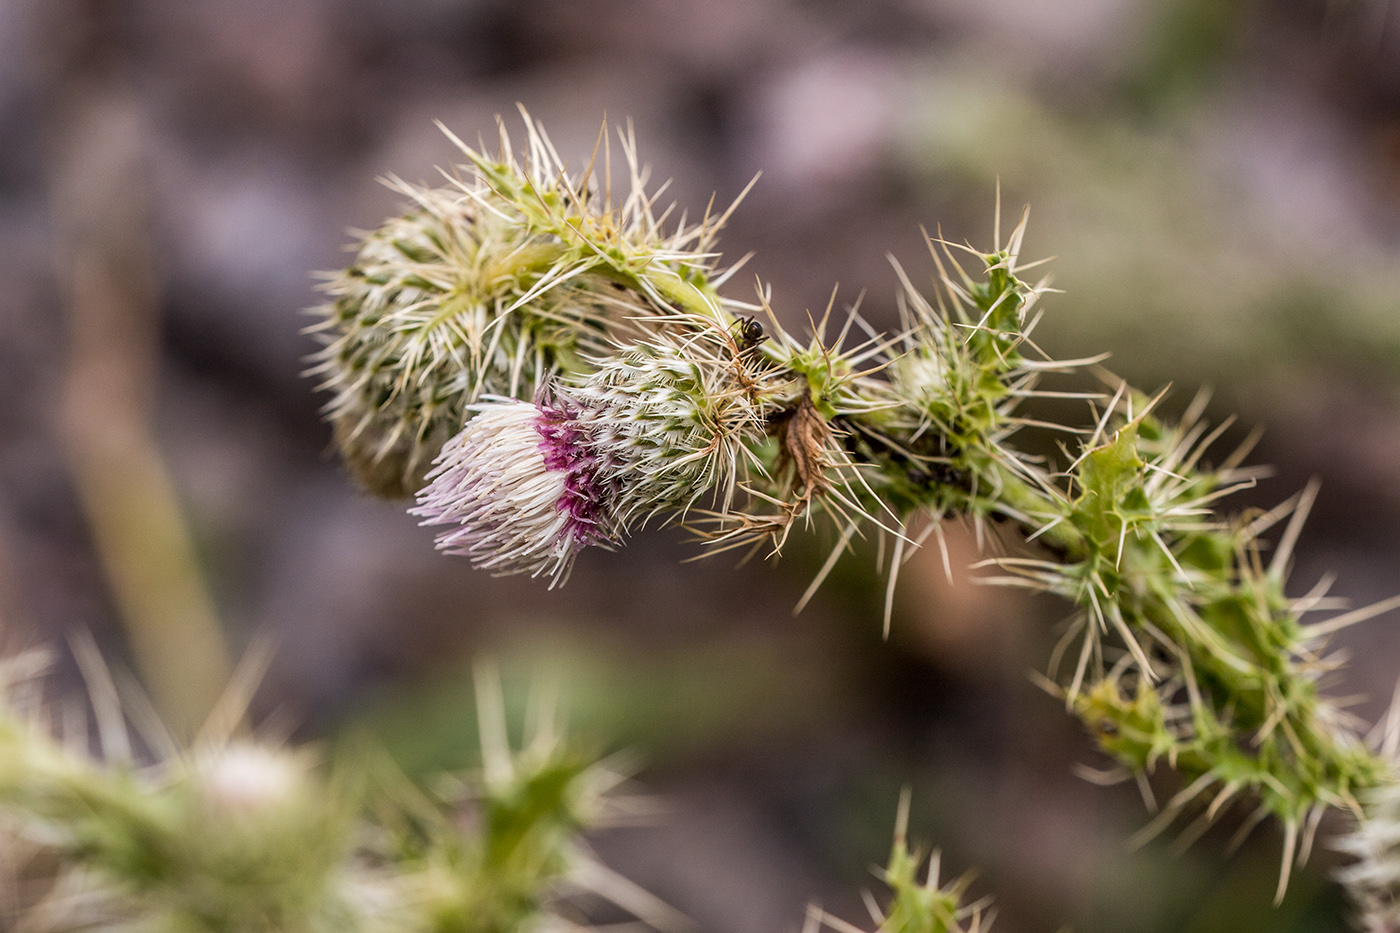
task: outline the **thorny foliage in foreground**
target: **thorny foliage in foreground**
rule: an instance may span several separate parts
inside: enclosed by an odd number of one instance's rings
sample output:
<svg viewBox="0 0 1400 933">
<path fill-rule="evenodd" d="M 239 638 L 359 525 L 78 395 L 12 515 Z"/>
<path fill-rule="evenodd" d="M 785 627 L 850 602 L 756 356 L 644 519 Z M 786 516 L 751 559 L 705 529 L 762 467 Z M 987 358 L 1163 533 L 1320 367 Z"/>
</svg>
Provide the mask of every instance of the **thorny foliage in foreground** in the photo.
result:
<svg viewBox="0 0 1400 933">
<path fill-rule="evenodd" d="M 89 757 L 86 729 L 56 740 L 39 681 L 48 660 L 40 651 L 19 655 L 0 663 L 0 927 L 19 933 L 49 933 L 95 929 L 141 933 L 518 933 L 530 930 L 584 933 L 592 929 L 577 894 L 600 895 L 663 933 L 690 930 L 686 918 L 593 859 L 580 835 L 586 829 L 635 820 L 647 812 L 644 800 L 614 793 L 624 778 L 606 763 L 598 764 L 560 737 L 548 702 L 536 702 L 528 712 L 522 749 L 511 749 L 499 678 L 491 666 L 480 665 L 475 676 L 483 768 L 477 775 L 441 775 L 430 790 L 414 786 L 381 755 L 362 746 L 338 755 L 327 770 L 312 749 L 292 749 L 236 728 L 258 672 L 245 667 L 191 749 L 181 749 L 148 717 L 135 718 L 156 758 L 135 753 L 116 687 L 90 641 L 75 644 L 89 687 L 103 761 Z M 963 884 L 938 891 L 936 866 L 924 885 L 913 878 L 918 859 L 904 845 L 908 801 L 901 805 L 895 849 L 886 879 L 894 895 L 881 933 L 974 933 L 983 905 L 959 906 Z"/>
<path fill-rule="evenodd" d="M 315 370 L 333 395 L 327 410 L 350 468 L 370 492 L 415 496 L 424 525 L 446 525 L 438 546 L 498 573 L 529 572 L 561 583 L 582 546 L 615 546 L 653 515 L 684 524 L 717 548 L 782 545 L 792 528 L 825 519 L 839 541 L 813 589 L 855 538 L 874 530 L 888 551 L 890 595 L 903 558 L 951 517 L 1013 521 L 1038 548 L 1037 556 L 993 558 L 994 582 L 1059 594 L 1077 608 L 1044 680 L 1117 763 L 1117 777 L 1142 777 L 1165 761 L 1186 783 L 1143 832 L 1149 836 L 1194 809 L 1188 840 L 1238 800 L 1251 807 L 1245 831 L 1274 814 L 1286 830 L 1279 897 L 1294 863 L 1307 857 L 1320 818 L 1332 807 L 1366 820 L 1359 793 L 1393 781 L 1393 766 L 1360 742 L 1347 715 L 1319 692 L 1319 677 L 1338 666 L 1325 647 L 1333 632 L 1397 605 L 1395 600 L 1305 626 L 1304 614 L 1329 607 L 1325 582 L 1300 600 L 1284 593 L 1292 551 L 1316 491 L 1312 486 L 1269 513 L 1228 516 L 1217 511 L 1218 500 L 1254 481 L 1245 446 L 1212 465 L 1210 450 L 1227 426 L 1207 426 L 1202 396 L 1176 424 L 1157 415 L 1157 402 L 1108 377 L 1104 394 L 1046 391 L 1041 378 L 1094 365 L 1099 359 L 1052 361 L 1031 340 L 1047 282 L 1030 283 L 1019 257 L 1025 221 L 987 253 L 930 240 L 939 281 L 925 293 L 901 271 L 903 327 L 895 336 L 876 335 L 853 311 L 833 337 L 829 309 L 806 342 L 782 331 L 761 289 L 758 306 L 723 298 L 716 290 L 735 270 L 720 267 L 711 245 L 725 216 L 665 225 L 628 132 L 621 137 L 631 184 L 615 202 L 606 132 L 599 138 L 604 170 L 570 174 L 539 127 L 527 120 L 529 153 L 518 162 L 503 129 L 496 158 L 461 146 L 468 163 L 439 190 L 393 183 L 414 199 L 410 212 L 364 237 L 354 264 L 330 280 L 318 330 L 326 341 Z M 1040 423 L 1018 414 L 1023 401 L 1040 396 L 1080 397 L 1088 409 L 1082 424 Z M 1046 432 L 1058 438 L 1061 463 L 1024 452 L 1046 448 Z M 1259 536 L 1288 519 L 1271 550 Z"/>
<path fill-rule="evenodd" d="M 971 875 L 965 875 L 943 886 L 940 881 L 941 854 L 935 851 L 925 859 L 924 853 L 909 848 L 907 837 L 910 795 L 907 789 L 901 797 L 896 819 L 895 836 L 889 860 L 881 876 L 893 894 L 888 905 L 882 909 L 867 891 L 865 896 L 866 906 L 878 933 L 986 933 L 995 917 L 988 897 L 970 904 L 962 904 L 963 897 L 972 880 Z M 861 928 L 831 915 L 812 904 L 803 933 L 818 933 L 824 925 L 837 933 L 864 933 Z M 922 882 L 918 879 L 922 866 L 924 878 Z"/>
</svg>

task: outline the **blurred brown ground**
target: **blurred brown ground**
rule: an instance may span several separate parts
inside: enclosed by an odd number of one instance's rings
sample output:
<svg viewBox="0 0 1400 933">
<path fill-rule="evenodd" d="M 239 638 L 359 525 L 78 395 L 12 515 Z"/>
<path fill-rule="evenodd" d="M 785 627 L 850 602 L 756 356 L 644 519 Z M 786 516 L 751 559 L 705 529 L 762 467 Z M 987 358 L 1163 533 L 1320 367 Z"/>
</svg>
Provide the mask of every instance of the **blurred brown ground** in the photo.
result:
<svg viewBox="0 0 1400 933">
<path fill-rule="evenodd" d="M 1043 665 L 1065 607 L 944 580 L 935 551 L 905 569 L 890 643 L 879 641 L 880 587 L 871 553 L 845 561 L 801 617 L 789 613 L 825 552 L 799 542 L 781 563 L 679 562 L 697 549 L 663 529 L 614 554 L 587 554 L 564 589 L 481 575 L 432 551 L 431 537 L 397 506 L 358 498 L 333 458 L 301 360 L 312 348 L 300 310 L 317 303 L 311 272 L 341 265 L 348 227 L 371 228 L 398 206 L 376 175 L 430 182 L 454 154 L 433 119 L 469 140 L 494 137 L 496 114 L 517 130 L 519 101 L 581 165 L 603 121 L 633 120 L 644 157 L 692 215 L 765 173 L 722 241 L 732 259 L 748 253 L 792 329 L 823 307 L 834 284 L 879 327 L 894 324 L 893 254 L 918 281 L 931 275 L 918 226 L 987 245 L 997 180 L 1009 209 L 1034 204 L 1027 251 L 1056 256 L 1057 286 L 1039 335 L 1048 349 L 1077 357 L 1112 349 L 1116 370 L 1148 388 L 1174 380 L 1178 408 L 1205 382 L 1217 390 L 1212 413 L 1270 427 L 1258 457 L 1279 467 L 1252 503 L 1278 502 L 1314 474 L 1325 484 L 1294 575 L 1300 593 L 1330 568 L 1358 604 L 1400 590 L 1400 8 L 1379 0 L 712 0 L 341 0 L 6 0 L 0 9 L 0 605 L 8 643 L 56 642 L 73 629 L 93 630 L 109 656 L 181 696 L 180 673 L 220 670 L 183 629 L 141 639 L 120 620 L 157 587 L 147 615 L 220 622 L 235 656 L 259 633 L 280 642 L 258 709 L 284 711 L 308 739 L 367 724 L 414 770 L 471 762 L 469 658 L 489 649 L 526 672 L 541 658 L 566 672 L 576 728 L 641 755 L 643 784 L 666 795 L 672 814 L 654 827 L 599 834 L 608 862 L 719 933 L 795 932 L 808 899 L 859 922 L 868 866 L 883 859 L 900 786 L 914 788 L 916 835 L 944 848 L 947 870 L 984 869 L 974 890 L 998 896 L 1000 931 L 1341 930 L 1342 909 L 1322 854 L 1279 910 L 1269 909 L 1279 839 L 1266 830 L 1233 859 L 1221 855 L 1228 825 L 1176 859 L 1162 845 L 1126 855 L 1122 842 L 1145 818 L 1133 788 L 1098 789 L 1070 772 L 1096 757 L 1079 731 L 1024 675 Z M 1400 672 L 1400 631 L 1384 619 L 1348 635 L 1356 660 L 1337 692 L 1370 695 L 1360 714 L 1374 718 Z M 152 514 L 164 475 L 181 511 L 154 529 L 113 519 L 126 537 L 95 534 L 94 509 Z M 207 593 L 172 570 L 192 555 Z M 954 558 L 974 559 L 969 536 L 953 529 Z M 133 480 L 113 479 L 115 464 L 140 461 Z"/>
</svg>

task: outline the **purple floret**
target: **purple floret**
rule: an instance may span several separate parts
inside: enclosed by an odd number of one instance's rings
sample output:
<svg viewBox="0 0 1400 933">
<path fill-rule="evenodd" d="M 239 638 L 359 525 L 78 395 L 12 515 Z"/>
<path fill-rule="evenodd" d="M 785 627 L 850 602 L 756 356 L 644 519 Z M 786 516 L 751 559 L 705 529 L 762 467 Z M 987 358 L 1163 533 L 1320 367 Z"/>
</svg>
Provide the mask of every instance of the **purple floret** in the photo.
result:
<svg viewBox="0 0 1400 933">
<path fill-rule="evenodd" d="M 588 434 L 578 419 L 579 409 L 564 401 L 537 404 L 540 414 L 536 426 L 541 438 L 539 446 L 546 468 L 565 474 L 564 489 L 556 503 L 556 509 L 567 517 L 564 533 L 570 536 L 577 545 L 584 546 L 608 542 L 608 535 L 599 526 L 607 491 L 597 477 L 598 459 L 591 451 Z"/>
</svg>

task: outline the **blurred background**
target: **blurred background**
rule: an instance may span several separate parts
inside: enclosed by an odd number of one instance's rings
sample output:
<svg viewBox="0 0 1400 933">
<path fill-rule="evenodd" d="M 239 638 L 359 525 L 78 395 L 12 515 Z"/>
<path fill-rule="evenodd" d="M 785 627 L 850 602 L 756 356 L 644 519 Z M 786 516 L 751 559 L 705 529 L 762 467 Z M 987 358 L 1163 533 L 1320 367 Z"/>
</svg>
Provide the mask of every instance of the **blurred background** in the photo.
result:
<svg viewBox="0 0 1400 933">
<path fill-rule="evenodd" d="M 997 896 L 997 931 L 1333 931 L 1346 927 L 1326 850 L 1272 910 L 1281 833 L 1266 827 L 1232 858 L 1222 854 L 1238 813 L 1181 856 L 1165 840 L 1129 853 L 1123 841 L 1147 819 L 1134 787 L 1100 788 L 1074 775 L 1075 764 L 1103 765 L 1079 727 L 1025 676 L 1044 665 L 1067 606 L 943 579 L 936 551 L 913 558 L 902 576 L 890 641 L 879 638 L 882 586 L 870 551 L 844 561 L 800 617 L 790 611 L 826 554 L 822 541 L 794 541 L 781 562 L 706 560 L 676 531 L 648 532 L 619 553 L 586 553 L 564 589 L 473 573 L 464 561 L 441 557 L 402 507 L 359 497 L 335 460 L 304 365 L 316 271 L 343 265 L 351 228 L 371 228 L 399 208 L 379 174 L 431 183 L 455 155 L 434 119 L 469 141 L 495 138 L 497 114 L 518 133 L 517 101 L 544 123 L 562 153 L 584 164 L 604 121 L 633 120 L 643 157 L 692 217 L 764 173 L 721 242 L 731 260 L 757 253 L 730 291 L 747 299 L 760 275 L 790 329 L 823 308 L 834 285 L 880 328 L 895 323 L 892 255 L 920 282 L 933 274 L 919 226 L 988 247 L 998 179 L 1008 221 L 1033 204 L 1025 257 L 1052 256 L 1057 288 L 1037 336 L 1050 352 L 1076 357 L 1112 350 L 1114 369 L 1149 391 L 1171 381 L 1177 411 L 1205 384 L 1214 389 L 1211 418 L 1241 414 L 1235 437 L 1267 424 L 1257 457 L 1278 473 L 1235 507 L 1278 503 L 1315 475 L 1324 482 L 1293 581 L 1300 594 L 1330 569 L 1357 605 L 1400 591 L 1400 9 L 1384 0 L 110 0 L 0 0 L 0 623 L 10 648 L 92 632 L 115 667 L 132 670 L 176 728 L 191 729 L 237 658 L 262 637 L 277 645 L 254 710 L 304 740 L 369 730 L 415 775 L 476 760 L 469 663 L 483 652 L 500 659 L 517 700 L 542 668 L 561 679 L 572 728 L 601 751 L 630 749 L 641 786 L 668 802 L 655 825 L 597 833 L 592 842 L 610 865 L 718 933 L 796 932 L 808 901 L 868 926 L 859 896 L 886 855 L 900 787 L 913 789 L 913 836 L 944 849 L 945 872 L 981 869 L 972 892 Z M 1400 675 L 1400 629 L 1383 619 L 1346 634 L 1355 659 L 1335 692 L 1365 695 L 1359 714 L 1375 719 Z M 956 566 L 977 557 L 966 529 L 948 528 Z"/>
</svg>

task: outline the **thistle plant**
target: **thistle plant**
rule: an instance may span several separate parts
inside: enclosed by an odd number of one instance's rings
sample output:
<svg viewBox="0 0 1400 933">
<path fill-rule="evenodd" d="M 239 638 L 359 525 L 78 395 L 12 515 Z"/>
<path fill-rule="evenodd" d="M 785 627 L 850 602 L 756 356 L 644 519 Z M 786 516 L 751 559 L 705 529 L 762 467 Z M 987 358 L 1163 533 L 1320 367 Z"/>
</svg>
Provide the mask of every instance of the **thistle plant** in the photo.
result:
<svg viewBox="0 0 1400 933">
<path fill-rule="evenodd" d="M 89 653 L 87 667 L 104 758 L 89 757 L 86 736 L 55 742 L 36 684 L 46 660 L 33 652 L 6 661 L 0 678 L 0 799 L 6 818 L 0 916 L 6 929 L 32 931 L 99 929 L 184 933 L 344 933 L 511 933 L 548 924 L 572 891 L 590 891 L 613 899 L 659 928 L 675 929 L 675 913 L 599 865 L 580 843 L 581 830 L 628 813 L 628 801 L 612 793 L 623 776 L 564 741 L 544 706 L 529 724 L 523 749 L 509 746 L 498 681 L 489 667 L 477 674 L 483 767 L 479 774 L 444 775 L 438 787 L 413 786 L 383 757 L 360 747 L 339 754 L 328 769 L 313 748 L 294 749 L 251 735 L 226 733 L 246 692 L 238 683 L 194 747 L 179 749 L 157 731 L 146 738 L 162 751 L 138 757 L 110 682 Z"/>
<path fill-rule="evenodd" d="M 1305 625 L 1305 615 L 1329 607 L 1326 581 L 1300 599 L 1285 592 L 1293 549 L 1317 490 L 1312 486 L 1267 513 L 1223 514 L 1219 500 L 1253 483 L 1259 472 L 1244 465 L 1250 443 L 1217 459 L 1212 450 L 1229 425 L 1208 426 L 1203 395 L 1175 422 L 1161 415 L 1163 393 L 1148 397 L 1095 366 L 1103 359 L 1052 360 L 1032 340 L 1049 280 L 1032 281 L 1020 255 L 1027 217 L 987 252 L 928 237 L 937 280 L 921 289 L 901 269 L 901 330 L 879 336 L 853 310 L 835 334 L 831 307 L 807 341 L 783 331 L 762 288 L 754 305 L 718 295 L 727 276 L 711 249 L 725 216 L 665 228 L 628 133 L 621 135 L 631 186 L 615 205 L 606 162 L 572 175 L 528 116 L 529 156 L 517 162 L 504 133 L 497 158 L 461 146 L 466 162 L 441 190 L 410 188 L 411 210 L 365 238 L 356 264 L 332 280 L 317 329 L 326 342 L 316 369 L 333 395 L 327 409 L 350 467 L 370 491 L 418 497 L 414 513 L 442 531 L 438 546 L 497 573 L 527 572 L 560 582 L 582 546 L 615 546 L 654 516 L 691 528 L 714 550 L 747 546 L 779 550 L 793 529 L 824 521 L 837 541 L 812 590 L 857 538 L 874 534 L 889 551 L 886 631 L 898 570 L 912 549 L 940 535 L 944 519 L 1011 522 L 1030 544 L 1022 555 L 988 559 L 986 581 L 1057 594 L 1075 611 L 1041 681 L 1082 721 L 1115 766 L 1105 777 L 1140 780 L 1162 763 L 1178 771 L 1184 784 L 1141 834 L 1157 833 L 1192 810 L 1188 841 L 1237 801 L 1248 807 L 1245 831 L 1272 815 L 1285 829 L 1279 898 L 1295 863 L 1306 859 L 1322 815 L 1335 808 L 1370 826 L 1396 776 L 1393 761 L 1360 741 L 1353 722 L 1317 685 L 1338 663 L 1325 646 L 1336 631 L 1398 605 L 1396 599 Z M 1027 400 L 1049 397 L 1082 400 L 1082 422 L 1044 422 L 1021 413 Z M 1048 375 L 1098 375 L 1103 391 L 1046 388 Z"/>
<path fill-rule="evenodd" d="M 41 685 L 49 657 L 36 650 L 0 662 L 0 923 L 8 930 L 41 933 L 95 929 L 149 933 L 511 933 L 543 929 L 589 930 L 574 893 L 600 895 L 662 933 L 690 929 L 685 917 L 596 861 L 581 836 L 586 829 L 633 820 L 647 808 L 619 791 L 623 772 L 582 752 L 557 729 L 552 703 L 538 690 L 527 713 L 522 748 L 510 746 L 501 682 L 493 666 L 480 663 L 475 673 L 482 767 L 476 773 L 443 775 L 424 787 L 409 782 L 385 756 L 356 741 L 333 756 L 310 747 L 292 748 L 249 733 L 240 723 L 258 664 L 246 664 L 193 747 L 181 748 L 145 715 L 133 720 L 115 699 L 119 692 L 90 642 L 76 644 L 89 687 L 102 757 L 92 758 L 86 733 L 57 742 Z M 907 849 L 908 795 L 901 804 L 887 881 L 893 896 L 888 918 L 876 915 L 881 930 L 890 933 L 977 933 L 985 903 L 961 906 L 965 880 L 939 888 L 936 856 L 923 881 L 916 878 L 920 857 Z M 846 930 L 850 925 L 814 911 L 810 920 Z M 139 737 L 127 731 L 130 720 L 145 723 Z M 148 754 L 135 751 L 138 737 L 152 747 Z"/>
</svg>

